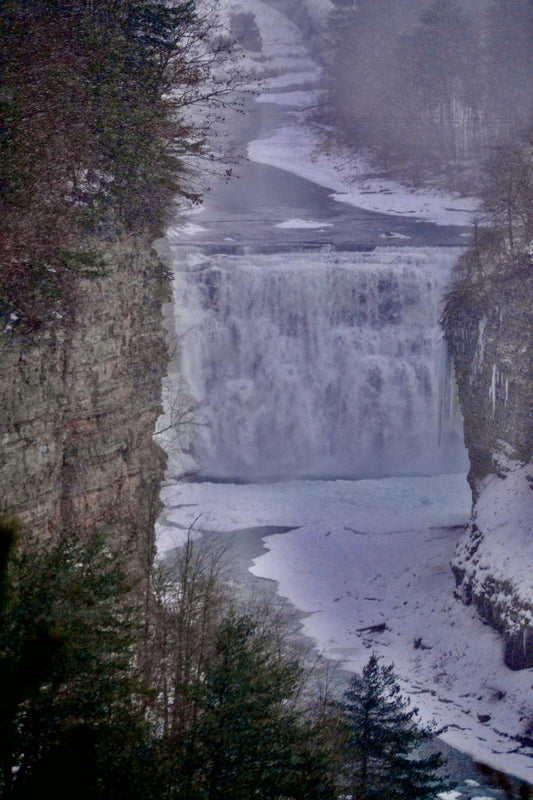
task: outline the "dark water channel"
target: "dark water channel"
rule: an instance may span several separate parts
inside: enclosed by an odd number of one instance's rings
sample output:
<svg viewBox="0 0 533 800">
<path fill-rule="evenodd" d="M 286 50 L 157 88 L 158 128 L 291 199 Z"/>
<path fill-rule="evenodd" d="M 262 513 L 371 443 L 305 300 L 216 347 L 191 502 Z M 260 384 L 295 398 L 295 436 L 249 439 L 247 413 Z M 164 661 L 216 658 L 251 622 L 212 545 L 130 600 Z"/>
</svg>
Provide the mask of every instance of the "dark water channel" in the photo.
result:
<svg viewBox="0 0 533 800">
<path fill-rule="evenodd" d="M 456 246 L 465 244 L 465 227 L 441 226 L 427 222 L 364 210 L 331 198 L 331 191 L 308 180 L 272 166 L 249 161 L 242 164 L 238 171 L 239 177 L 232 182 L 217 185 L 207 198 L 205 209 L 194 217 L 194 223 L 207 229 L 190 238 L 190 243 L 210 248 L 213 252 L 229 251 L 233 243 L 234 248 L 270 244 L 298 246 L 331 245 L 340 250 L 347 250 L 355 245 L 359 248 L 382 246 L 392 243 L 396 246 Z M 275 226 L 287 219 L 313 219 L 324 223 L 324 229 L 283 229 Z M 390 234 L 399 234 L 407 238 L 395 238 Z"/>
</svg>

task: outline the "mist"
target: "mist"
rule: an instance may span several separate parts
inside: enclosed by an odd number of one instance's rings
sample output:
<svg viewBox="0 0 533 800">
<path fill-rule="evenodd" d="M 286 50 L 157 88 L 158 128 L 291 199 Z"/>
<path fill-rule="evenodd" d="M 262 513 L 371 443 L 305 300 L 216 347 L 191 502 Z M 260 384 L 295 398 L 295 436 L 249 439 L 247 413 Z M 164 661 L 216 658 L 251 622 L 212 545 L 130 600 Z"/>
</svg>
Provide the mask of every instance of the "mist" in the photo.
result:
<svg viewBox="0 0 533 800">
<path fill-rule="evenodd" d="M 434 2 L 407 0 L 362 0 L 356 3 L 336 0 L 323 41 L 326 81 L 326 99 L 321 114 L 340 130 L 345 140 L 356 146 L 373 148 L 383 166 L 416 185 L 434 175 L 451 188 L 466 192 L 477 191 L 488 152 L 495 143 L 512 137 L 529 123 L 533 112 L 533 4 L 528 0 L 438 0 Z"/>
</svg>

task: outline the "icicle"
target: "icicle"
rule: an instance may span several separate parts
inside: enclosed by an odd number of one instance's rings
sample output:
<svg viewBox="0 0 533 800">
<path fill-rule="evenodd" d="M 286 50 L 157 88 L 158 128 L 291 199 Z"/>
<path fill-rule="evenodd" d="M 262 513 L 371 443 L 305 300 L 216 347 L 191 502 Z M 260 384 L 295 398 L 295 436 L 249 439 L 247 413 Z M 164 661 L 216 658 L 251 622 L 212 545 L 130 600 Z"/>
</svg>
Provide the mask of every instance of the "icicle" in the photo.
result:
<svg viewBox="0 0 533 800">
<path fill-rule="evenodd" d="M 493 417 L 495 416 L 496 400 L 496 394 L 497 392 L 496 385 L 498 374 L 498 369 L 496 365 L 497 364 L 493 364 L 492 371 L 492 375 L 491 384 L 489 388 L 489 399 L 492 405 Z"/>
<path fill-rule="evenodd" d="M 483 316 L 478 325 L 478 337 L 475 354 L 472 365 L 471 382 L 480 372 L 482 368 L 484 359 L 484 336 L 487 323 L 487 318 Z"/>
</svg>

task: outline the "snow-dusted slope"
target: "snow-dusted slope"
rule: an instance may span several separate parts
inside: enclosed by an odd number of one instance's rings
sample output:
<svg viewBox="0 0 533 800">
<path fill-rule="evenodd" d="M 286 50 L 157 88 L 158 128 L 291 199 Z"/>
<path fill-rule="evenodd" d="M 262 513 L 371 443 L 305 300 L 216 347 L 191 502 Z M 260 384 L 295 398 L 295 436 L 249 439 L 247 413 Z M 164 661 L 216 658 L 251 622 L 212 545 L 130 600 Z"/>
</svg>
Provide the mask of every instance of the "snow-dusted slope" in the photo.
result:
<svg viewBox="0 0 533 800">
<path fill-rule="evenodd" d="M 259 0 L 220 0 L 216 8 L 221 21 L 228 31 L 232 32 L 232 19 L 241 18 L 242 22 L 237 33 L 237 47 L 240 51 L 238 67 L 249 75 L 263 81 L 262 86 L 269 86 L 268 79 L 282 74 L 294 76 L 295 82 L 305 80 L 311 81 L 319 79 L 320 71 L 310 57 L 299 30 L 288 18 L 266 2 Z M 259 49 L 256 34 L 250 46 L 245 34 L 251 31 L 255 23 L 260 40 Z M 317 7 L 321 5 L 321 0 L 311 0 Z"/>
<path fill-rule="evenodd" d="M 478 486 L 478 495 L 468 533 L 460 542 L 453 561 L 453 568 L 465 599 L 475 605 L 492 625 L 504 634 L 505 662 L 514 669 L 533 664 L 533 464 L 522 465 L 510 461 L 506 476 L 489 475 Z M 529 721 L 529 733 L 533 740 L 533 716 Z"/>
<path fill-rule="evenodd" d="M 441 190 L 424 188 L 416 189 L 407 187 L 389 178 L 379 177 L 365 158 L 357 155 L 347 148 L 338 147 L 330 150 L 327 131 L 308 120 L 285 126 L 267 139 L 255 141 L 249 144 L 248 155 L 252 160 L 282 168 L 329 188 L 337 200 L 372 211 L 418 218 L 444 225 L 468 225 L 473 218 L 477 203 L 476 199 L 460 197 L 457 193 L 447 193 Z M 272 102 L 292 104 L 296 102 L 293 94 L 282 95 L 278 93 L 273 95 L 264 94 L 259 98 L 261 102 Z M 308 96 L 306 104 L 309 108 L 316 102 L 316 97 Z"/>
</svg>

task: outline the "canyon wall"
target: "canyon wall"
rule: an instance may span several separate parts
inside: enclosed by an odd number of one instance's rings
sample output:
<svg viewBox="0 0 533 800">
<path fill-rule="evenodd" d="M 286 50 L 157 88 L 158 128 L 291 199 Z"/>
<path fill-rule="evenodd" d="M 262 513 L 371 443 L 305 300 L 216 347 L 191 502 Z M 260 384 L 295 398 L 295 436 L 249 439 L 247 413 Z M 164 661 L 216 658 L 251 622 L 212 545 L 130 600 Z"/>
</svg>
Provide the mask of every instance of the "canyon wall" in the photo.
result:
<svg viewBox="0 0 533 800">
<path fill-rule="evenodd" d="M 503 634 L 505 662 L 512 669 L 533 667 L 533 406 L 533 311 L 531 304 L 533 283 L 530 264 L 509 274 L 496 273 L 459 286 L 449 299 L 444 323 L 447 337 L 454 359 L 460 402 L 464 420 L 464 435 L 470 461 L 469 481 L 473 492 L 473 511 L 469 528 L 457 551 L 452 565 L 459 595 L 464 602 L 474 604 L 484 619 Z"/>
<path fill-rule="evenodd" d="M 154 252 L 138 239 L 124 237 L 107 248 L 105 276 L 77 281 L 71 300 L 70 318 L 32 341 L 18 336 L 16 330 L 5 330 L 0 339 L 0 513 L 17 518 L 27 536 L 53 537 L 60 533 L 108 532 L 117 544 L 142 565 L 151 559 L 153 547 L 153 524 L 159 509 L 158 493 L 164 466 L 164 454 L 153 440 L 156 419 L 161 409 L 161 378 L 166 370 L 167 356 L 161 309 L 169 294 L 169 281 Z"/>
</svg>

